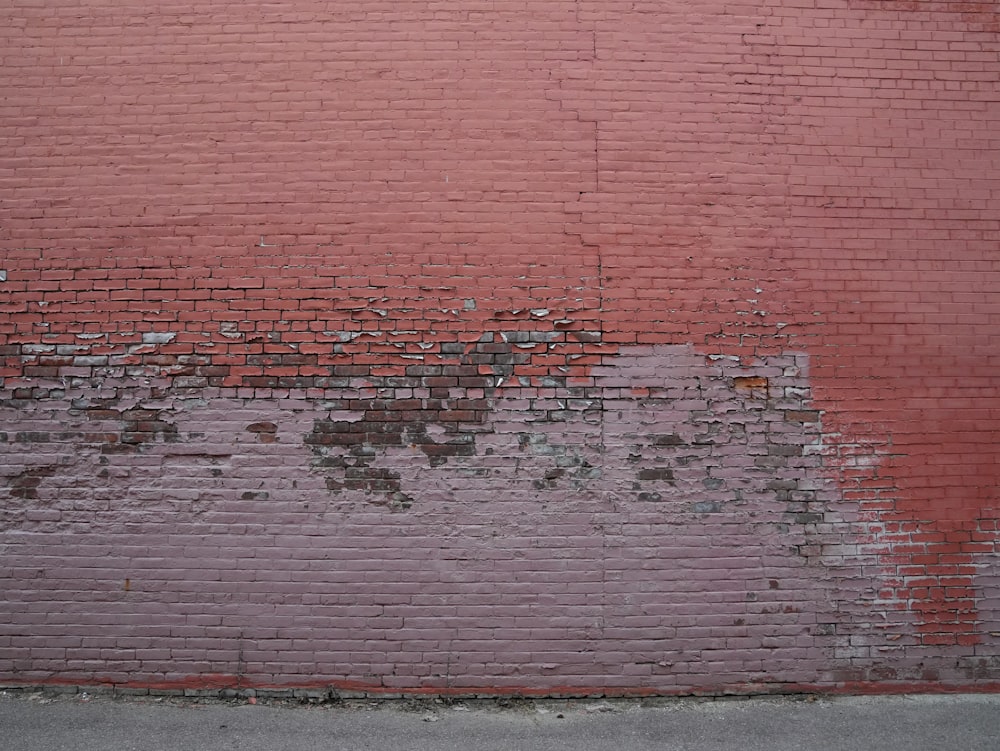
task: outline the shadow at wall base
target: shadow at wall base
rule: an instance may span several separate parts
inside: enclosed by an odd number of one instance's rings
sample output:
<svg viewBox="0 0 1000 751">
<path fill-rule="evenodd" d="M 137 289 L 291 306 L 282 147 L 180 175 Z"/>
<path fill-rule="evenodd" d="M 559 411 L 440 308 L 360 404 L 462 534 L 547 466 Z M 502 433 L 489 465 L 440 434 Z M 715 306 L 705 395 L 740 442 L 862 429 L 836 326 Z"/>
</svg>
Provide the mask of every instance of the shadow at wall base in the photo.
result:
<svg viewBox="0 0 1000 751">
<path fill-rule="evenodd" d="M 561 699 L 630 698 L 635 699 L 724 698 L 746 698 L 764 696 L 830 696 L 930 694 L 1000 694 L 1000 682 L 868 681 L 826 683 L 786 683 L 782 682 L 725 684 L 697 687 L 662 689 L 646 687 L 556 686 L 534 687 L 454 687 L 432 686 L 402 689 L 350 682 L 286 685 L 249 685 L 233 676 L 215 675 L 165 682 L 79 682 L 62 678 L 24 682 L 0 680 L 0 691 L 49 695 L 100 695 L 116 697 L 147 696 L 255 702 L 259 700 L 293 701 L 304 704 L 330 704 L 353 699 L 391 700 L 400 699 Z"/>
</svg>

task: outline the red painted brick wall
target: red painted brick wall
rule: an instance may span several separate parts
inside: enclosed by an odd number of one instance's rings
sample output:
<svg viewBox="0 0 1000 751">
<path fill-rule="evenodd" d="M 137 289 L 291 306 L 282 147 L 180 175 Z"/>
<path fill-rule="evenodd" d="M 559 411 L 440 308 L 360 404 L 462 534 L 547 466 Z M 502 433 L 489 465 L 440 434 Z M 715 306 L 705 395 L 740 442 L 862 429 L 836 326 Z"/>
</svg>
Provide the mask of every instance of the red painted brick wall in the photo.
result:
<svg viewBox="0 0 1000 751">
<path fill-rule="evenodd" d="M 317 686 L 378 692 L 651 693 L 817 689 L 995 689 L 999 686 L 998 447 L 1000 331 L 1000 16 L 994 3 L 798 0 L 746 3 L 588 0 L 328 3 L 10 3 L 0 13 L 0 682 L 102 684 L 165 688 Z"/>
</svg>

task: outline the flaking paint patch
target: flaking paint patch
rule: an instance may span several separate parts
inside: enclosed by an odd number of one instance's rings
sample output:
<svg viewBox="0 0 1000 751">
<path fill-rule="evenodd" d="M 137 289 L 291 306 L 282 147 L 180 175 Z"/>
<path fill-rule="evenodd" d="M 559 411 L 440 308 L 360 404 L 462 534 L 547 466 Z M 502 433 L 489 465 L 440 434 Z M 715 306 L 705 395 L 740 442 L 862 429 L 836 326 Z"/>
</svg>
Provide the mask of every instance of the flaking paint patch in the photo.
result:
<svg viewBox="0 0 1000 751">
<path fill-rule="evenodd" d="M 147 436 L 128 451 L 108 453 L 95 444 L 78 445 L 77 461 L 31 499 L 60 519 L 15 520 L 15 527 L 34 542 L 15 551 L 11 561 L 21 572 L 50 543 L 70 552 L 67 567 L 94 572 L 90 598 L 61 605 L 54 621 L 101 620 L 88 640 L 112 654 L 127 622 L 142 621 L 162 651 L 128 670 L 152 678 L 206 664 L 180 635 L 183 623 L 215 622 L 212 638 L 199 626 L 189 632 L 218 645 L 210 670 L 236 671 L 226 653 L 237 629 L 249 642 L 242 674 L 264 681 L 302 674 L 361 680 L 386 669 L 406 685 L 470 684 L 486 674 L 499 686 L 535 678 L 588 684 L 620 674 L 623 649 L 642 683 L 664 687 L 712 682 L 710 661 L 729 661 L 733 670 L 759 673 L 770 650 L 810 639 L 820 606 L 807 559 L 786 556 L 790 541 L 804 537 L 781 499 L 767 481 L 776 468 L 755 466 L 768 440 L 810 441 L 810 428 L 746 415 L 722 365 L 709 365 L 688 347 L 632 350 L 606 361 L 585 386 L 515 387 L 485 394 L 472 419 L 432 422 L 464 403 L 410 405 L 415 427 L 401 427 L 389 443 L 368 440 L 382 434 L 372 416 L 395 417 L 392 401 L 371 397 L 364 432 L 344 446 L 315 450 L 316 425 L 349 415 L 328 408 L 336 389 L 318 398 L 242 399 L 224 390 L 197 399 L 170 399 L 133 384 L 117 395 L 127 410 L 77 413 L 80 424 L 107 421 L 109 435 L 142 422 Z M 91 495 L 107 500 L 83 514 L 65 489 L 86 464 L 98 479 Z M 298 636 L 295 652 L 274 625 L 326 614 L 342 614 Z M 796 678 L 814 677 L 830 647 L 800 649 Z M 47 570 L 40 588 L 57 598 L 71 580 L 69 571 Z M 781 606 L 770 600 L 766 578 L 788 566 Z M 441 463 L 425 449 L 459 439 L 471 437 Z M 87 672 L 72 648 L 59 670 Z M 125 670 L 126 662 L 111 657 L 101 670 Z M 54 669 L 54 663 L 27 661 L 26 669 Z M 696 591 L 702 602 L 697 613 L 687 605 Z M 48 404 L 53 420 L 67 403 Z M 357 429 L 364 420 L 347 420 L 343 429 Z M 524 657 L 527 644 L 540 660 Z"/>
</svg>

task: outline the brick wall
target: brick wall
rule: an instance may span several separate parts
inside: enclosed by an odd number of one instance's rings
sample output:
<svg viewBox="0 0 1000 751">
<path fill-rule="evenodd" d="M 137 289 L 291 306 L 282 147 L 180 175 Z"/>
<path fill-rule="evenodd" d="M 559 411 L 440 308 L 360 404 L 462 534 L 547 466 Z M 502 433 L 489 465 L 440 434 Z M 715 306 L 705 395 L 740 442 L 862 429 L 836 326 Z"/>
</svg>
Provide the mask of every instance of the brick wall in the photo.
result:
<svg viewBox="0 0 1000 751">
<path fill-rule="evenodd" d="M 165 7 L 67 0 L 9 5 L 0 27 L 0 681 L 168 688 L 317 686 L 374 692 L 567 694 L 812 690 L 996 690 L 1000 685 L 1000 569 L 997 564 L 1000 324 L 1000 17 L 994 3 L 798 0 L 745 3 L 588 0 L 178 3 Z"/>
</svg>

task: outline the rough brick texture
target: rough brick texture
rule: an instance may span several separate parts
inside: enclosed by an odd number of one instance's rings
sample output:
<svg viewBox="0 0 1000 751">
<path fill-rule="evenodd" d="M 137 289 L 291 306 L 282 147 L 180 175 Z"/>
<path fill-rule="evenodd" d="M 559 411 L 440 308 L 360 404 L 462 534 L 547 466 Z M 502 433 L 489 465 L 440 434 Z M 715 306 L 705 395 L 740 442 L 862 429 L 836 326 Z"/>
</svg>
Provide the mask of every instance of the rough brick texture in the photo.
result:
<svg viewBox="0 0 1000 751">
<path fill-rule="evenodd" d="M 999 470 L 1000 362 L 1000 16 L 994 3 L 792 0 L 759 3 L 575 0 L 128 4 L 70 1 L 9 4 L 0 23 L 0 683 L 111 684 L 141 688 L 315 687 L 388 693 L 652 693 L 1000 688 Z"/>
</svg>

